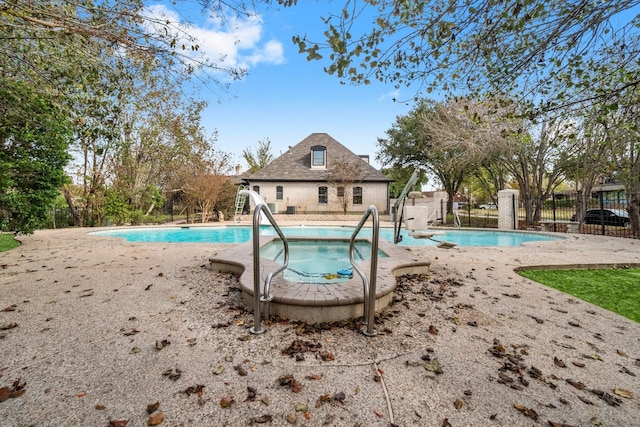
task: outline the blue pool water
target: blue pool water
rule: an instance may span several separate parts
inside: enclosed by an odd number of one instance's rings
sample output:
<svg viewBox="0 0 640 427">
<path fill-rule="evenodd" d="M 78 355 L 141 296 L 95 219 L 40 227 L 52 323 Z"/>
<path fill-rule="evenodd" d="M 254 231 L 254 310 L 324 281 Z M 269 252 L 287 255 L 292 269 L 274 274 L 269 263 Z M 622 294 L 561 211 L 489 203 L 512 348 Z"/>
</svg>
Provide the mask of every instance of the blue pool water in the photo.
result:
<svg viewBox="0 0 640 427">
<path fill-rule="evenodd" d="M 290 240 L 289 245 L 289 263 L 282 276 L 287 280 L 298 283 L 318 284 L 339 283 L 349 279 L 352 268 L 349 258 L 349 241 L 339 241 Z M 275 240 L 261 248 L 260 254 L 262 258 L 270 259 L 281 264 L 284 262 L 284 254 L 283 245 L 280 240 Z M 354 256 L 356 263 L 367 260 L 371 257 L 371 244 L 366 241 L 357 241 L 355 245 Z M 384 252 L 379 251 L 379 257 L 387 257 Z"/>
<path fill-rule="evenodd" d="M 195 227 L 147 228 L 128 228 L 100 231 L 91 234 L 119 237 L 131 242 L 178 242 L 201 243 L 243 243 L 251 240 L 252 234 L 252 226 L 247 226 Z M 562 238 L 559 237 L 535 233 L 509 232 L 482 230 L 442 230 L 443 234 L 434 235 L 431 239 L 423 238 L 417 239 L 408 235 L 406 230 L 402 230 L 403 239 L 400 246 L 434 246 L 443 241 L 454 243 L 460 246 L 520 246 L 523 242 L 542 241 L 552 241 Z M 352 227 L 297 226 L 293 227 L 280 227 L 286 237 L 337 237 L 350 238 L 353 231 Z M 393 229 L 387 228 L 380 228 L 380 237 L 393 242 Z M 261 226 L 261 235 L 268 235 L 277 236 L 276 232 L 269 226 Z M 371 236 L 371 230 L 365 228 L 359 233 L 359 237 L 366 238 Z"/>
</svg>

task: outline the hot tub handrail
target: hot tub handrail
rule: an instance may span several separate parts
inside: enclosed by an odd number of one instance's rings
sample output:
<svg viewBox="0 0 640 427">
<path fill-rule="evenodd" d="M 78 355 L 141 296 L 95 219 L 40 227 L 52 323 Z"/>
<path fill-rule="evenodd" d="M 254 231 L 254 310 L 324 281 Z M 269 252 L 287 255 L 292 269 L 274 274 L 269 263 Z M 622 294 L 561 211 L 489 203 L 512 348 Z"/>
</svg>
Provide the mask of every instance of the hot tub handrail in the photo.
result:
<svg viewBox="0 0 640 427">
<path fill-rule="evenodd" d="M 375 316 L 376 285 L 379 235 L 379 220 L 377 208 L 374 205 L 370 205 L 352 234 L 350 241 L 349 253 L 351 265 L 361 278 L 363 282 L 364 292 L 364 308 L 363 319 L 366 323 L 366 329 L 362 332 L 367 336 L 374 336 L 378 334 L 374 326 Z M 373 224 L 372 229 L 370 266 L 370 279 L 360 270 L 356 264 L 354 256 L 355 240 L 358 234 L 369 217 L 371 215 Z"/>
<path fill-rule="evenodd" d="M 261 302 L 270 302 L 274 298 L 270 293 L 270 284 L 274 276 L 288 267 L 289 257 L 289 250 L 288 241 L 274 219 L 267 205 L 260 203 L 255 206 L 252 227 L 253 261 L 254 299 L 254 326 L 249 329 L 252 334 L 260 334 L 266 332 L 261 317 Z M 283 243 L 284 249 L 284 262 L 282 266 L 267 275 L 264 284 L 264 297 L 261 296 L 260 287 L 260 265 L 259 261 L 260 257 L 260 212 L 264 214 L 277 233 Z M 241 190 L 248 192 L 253 190 Z"/>
</svg>

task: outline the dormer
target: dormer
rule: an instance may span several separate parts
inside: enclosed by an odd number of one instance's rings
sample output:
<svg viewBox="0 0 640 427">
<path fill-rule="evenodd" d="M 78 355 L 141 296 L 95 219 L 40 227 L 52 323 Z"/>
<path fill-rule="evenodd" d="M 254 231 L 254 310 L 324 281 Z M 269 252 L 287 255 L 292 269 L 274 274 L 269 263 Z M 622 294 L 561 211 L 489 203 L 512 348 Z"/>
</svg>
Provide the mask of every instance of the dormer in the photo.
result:
<svg viewBox="0 0 640 427">
<path fill-rule="evenodd" d="M 326 169 L 327 165 L 326 146 L 317 145 L 311 147 L 310 153 L 311 163 L 311 169 Z"/>
</svg>

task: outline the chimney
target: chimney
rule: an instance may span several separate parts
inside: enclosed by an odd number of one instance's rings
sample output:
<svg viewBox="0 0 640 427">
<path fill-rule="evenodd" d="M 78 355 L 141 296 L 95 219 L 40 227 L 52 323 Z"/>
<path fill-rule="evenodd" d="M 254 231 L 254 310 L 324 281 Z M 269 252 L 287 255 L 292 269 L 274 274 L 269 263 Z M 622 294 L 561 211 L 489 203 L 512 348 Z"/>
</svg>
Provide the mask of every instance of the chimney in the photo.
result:
<svg viewBox="0 0 640 427">
<path fill-rule="evenodd" d="M 364 154 L 364 155 L 362 154 L 358 156 L 362 159 L 360 160 L 362 160 L 368 164 L 370 164 L 370 160 L 369 155 Z"/>
<path fill-rule="evenodd" d="M 242 174 L 242 168 L 240 164 L 237 164 L 235 168 L 236 176 L 238 176 Z"/>
</svg>

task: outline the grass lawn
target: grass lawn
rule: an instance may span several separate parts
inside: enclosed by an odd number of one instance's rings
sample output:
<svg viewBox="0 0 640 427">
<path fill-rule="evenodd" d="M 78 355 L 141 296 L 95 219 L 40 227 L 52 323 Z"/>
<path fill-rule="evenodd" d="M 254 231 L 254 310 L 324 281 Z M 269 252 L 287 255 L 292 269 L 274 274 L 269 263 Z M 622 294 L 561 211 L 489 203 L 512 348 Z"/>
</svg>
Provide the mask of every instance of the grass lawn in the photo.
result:
<svg viewBox="0 0 640 427">
<path fill-rule="evenodd" d="M 590 270 L 584 269 L 562 270 L 524 270 L 519 272 L 520 275 L 617 313 L 634 321 L 640 322 L 640 268 L 633 268 L 629 269 L 598 269 Z"/>
<path fill-rule="evenodd" d="M 0 233 L 0 252 L 6 251 L 14 248 L 20 245 L 20 243 L 14 239 L 13 235 L 12 234 L 8 234 Z"/>
</svg>

